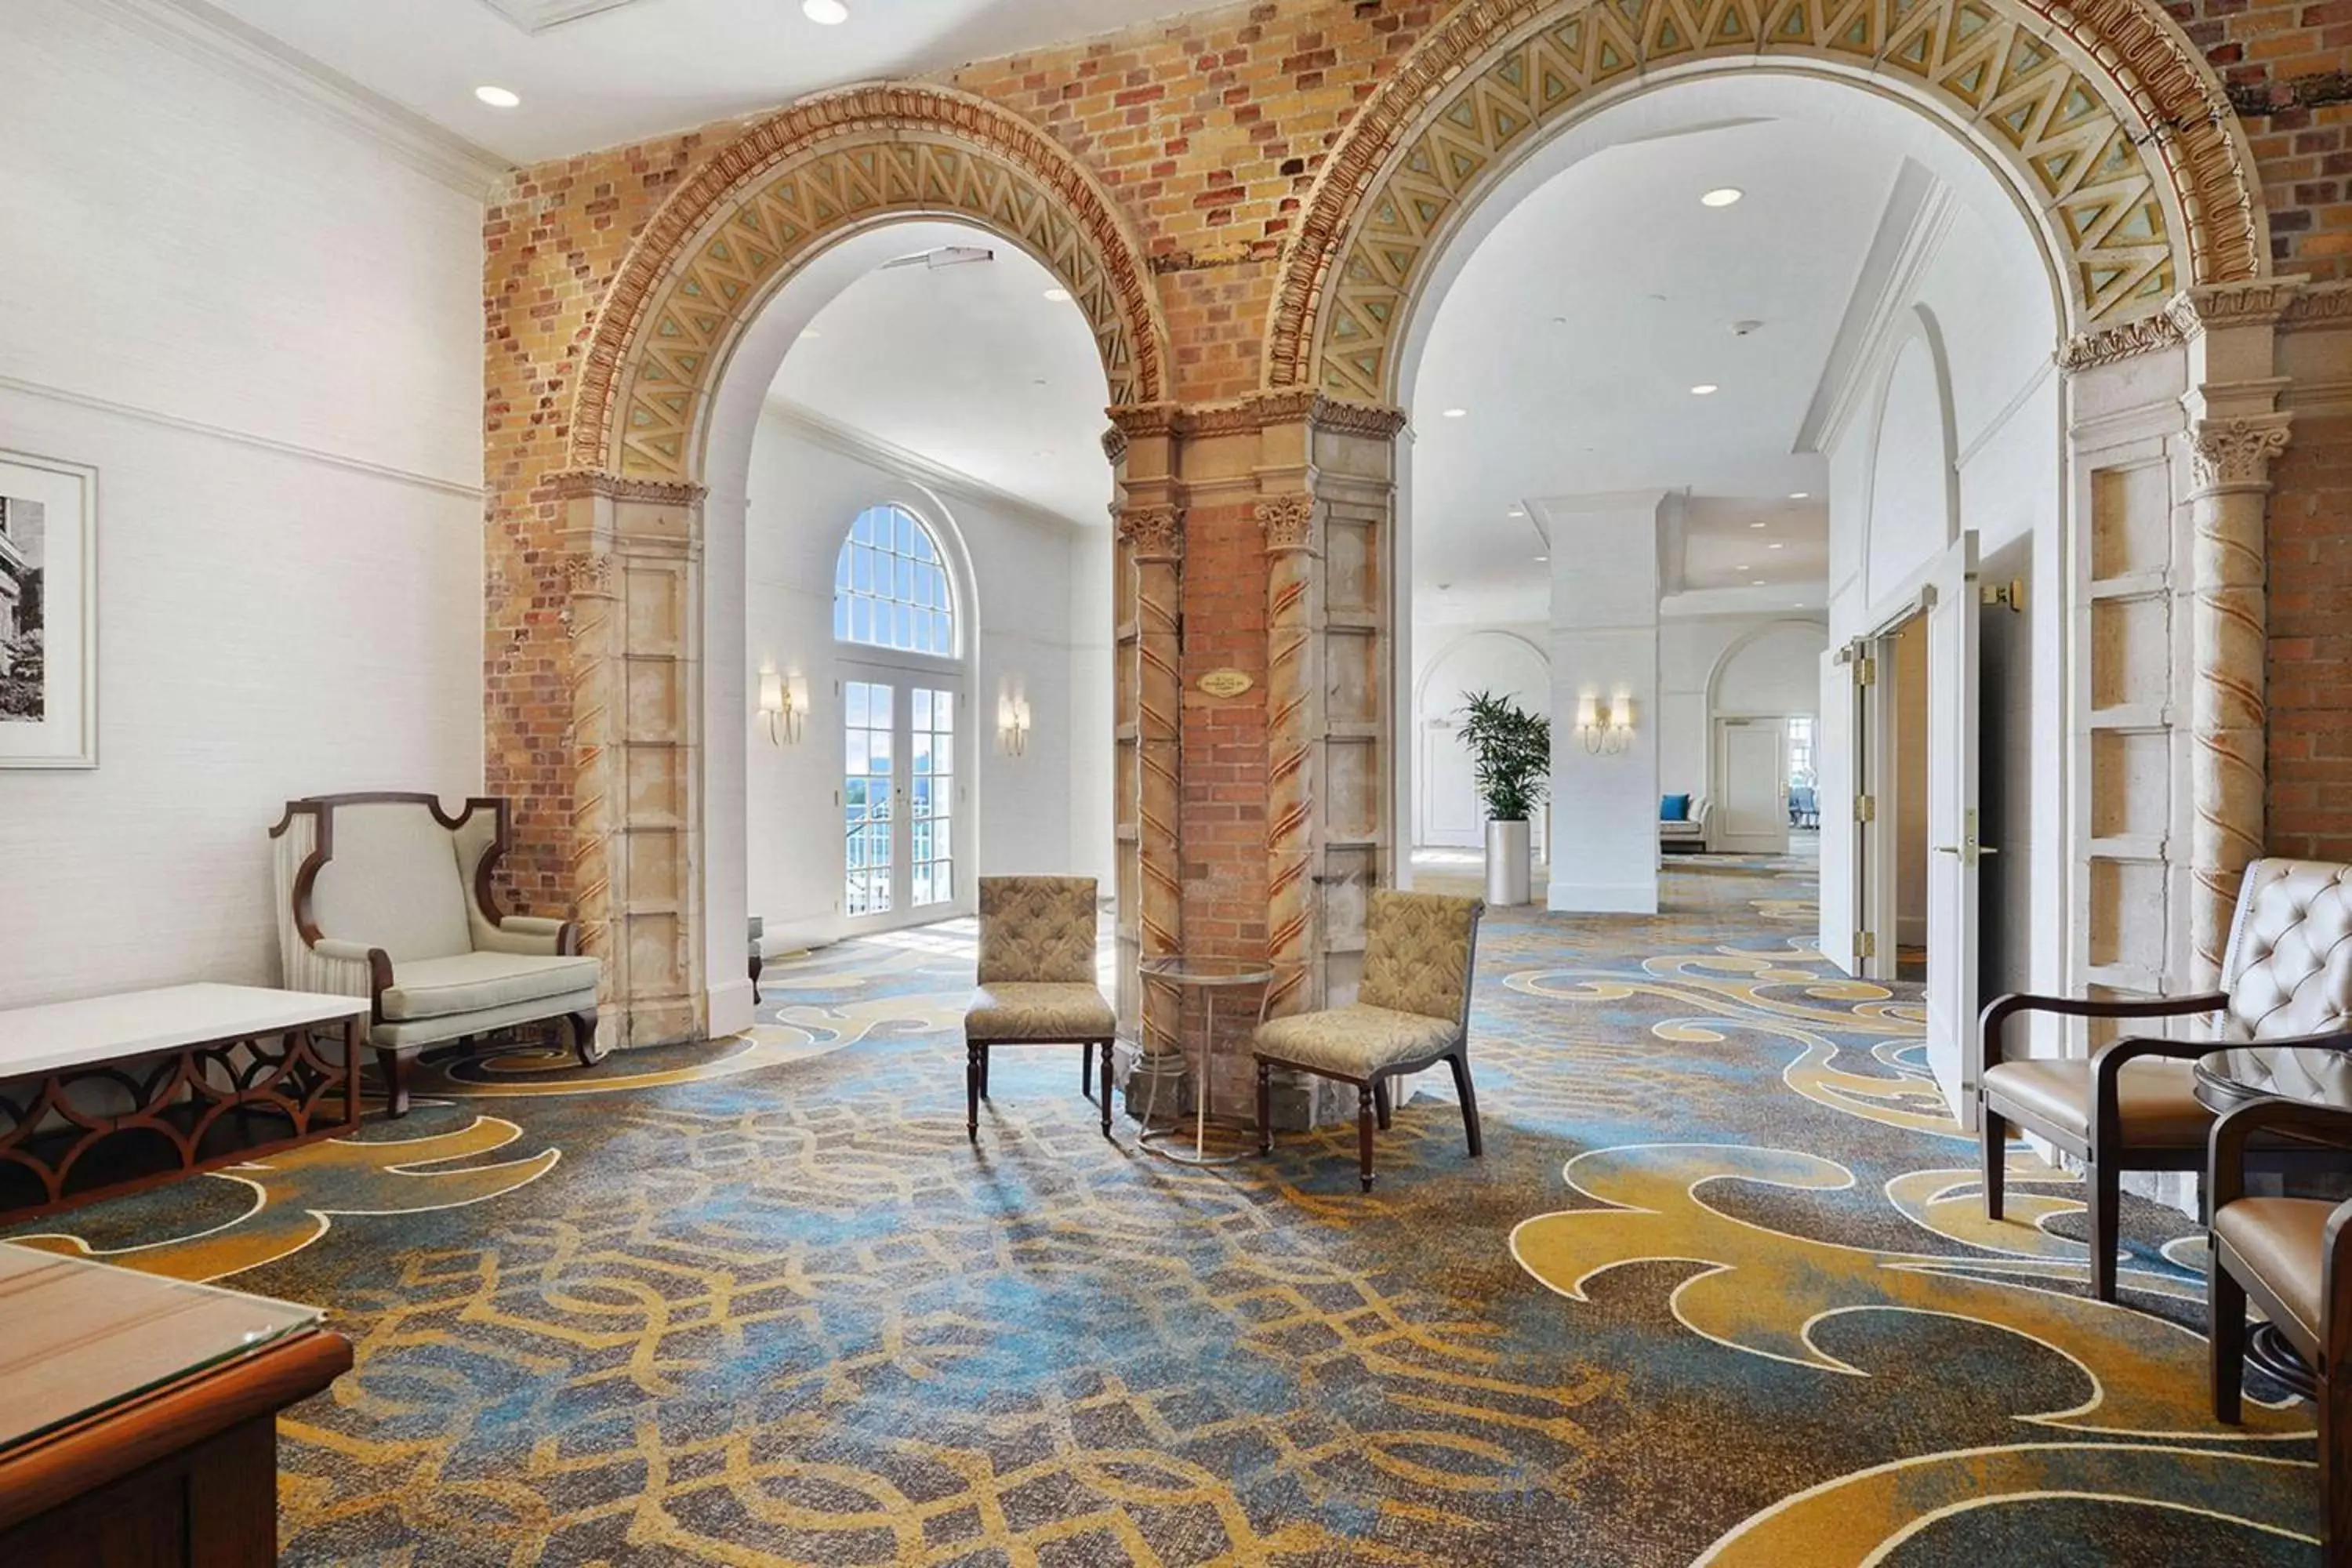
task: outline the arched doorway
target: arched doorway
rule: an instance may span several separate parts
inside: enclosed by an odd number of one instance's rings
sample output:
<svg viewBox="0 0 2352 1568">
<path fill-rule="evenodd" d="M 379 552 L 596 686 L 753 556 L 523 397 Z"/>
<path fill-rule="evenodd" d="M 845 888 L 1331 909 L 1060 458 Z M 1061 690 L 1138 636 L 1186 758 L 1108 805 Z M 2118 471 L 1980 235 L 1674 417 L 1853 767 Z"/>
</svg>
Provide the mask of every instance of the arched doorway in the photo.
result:
<svg viewBox="0 0 2352 1568">
<path fill-rule="evenodd" d="M 743 976 L 742 749 L 751 700 L 741 616 L 709 615 L 707 584 L 741 581 L 745 476 L 759 405 L 787 351 L 821 303 L 880 258 L 891 225 L 940 216 L 979 227 L 1048 268 L 1092 328 L 1114 405 L 1162 397 L 1167 334 L 1138 244 L 1091 174 L 1048 138 L 998 107 L 943 89 L 895 86 L 855 89 L 807 101 L 747 132 L 679 189 L 637 242 L 600 316 L 573 410 L 570 471 L 553 479 L 565 510 L 573 756 L 571 860 L 584 941 L 605 959 L 613 1045 L 690 1037 L 750 1023 L 750 984 Z M 786 308 L 769 309 L 788 282 L 796 286 Z"/>
<path fill-rule="evenodd" d="M 1929 127 L 1945 162 L 1991 188 L 2039 259 L 2055 326 L 2041 347 L 2063 374 L 2049 395 L 2052 500 L 2070 518 L 2104 504 L 2116 513 L 2091 525 L 2129 531 L 2178 506 L 2196 517 L 2199 594 L 2215 614 L 2171 625 L 2171 645 L 2125 651 L 2137 690 L 2174 665 L 2198 672 L 2175 697 L 2175 770 L 2153 793 L 2194 805 L 2195 833 L 2093 842 L 2065 826 L 2074 805 L 2112 784 L 2106 713 L 2064 700 L 2067 679 L 2123 680 L 2067 620 L 2074 606 L 2126 595 L 2123 583 L 2077 595 L 2082 558 L 2048 560 L 2049 608 L 2033 636 L 2095 668 L 2036 674 L 2036 711 L 2067 716 L 2052 742 L 2066 765 L 2059 838 L 2034 924 L 2057 953 L 2069 929 L 2085 931 L 2053 984 L 2155 984 L 2158 973 L 2210 973 L 2238 871 L 2260 842 L 2260 636 L 2261 495 L 2218 480 L 2220 445 L 2241 426 L 2284 438 L 2273 384 L 2202 375 L 2226 351 L 2270 365 L 2269 331 L 2285 306 L 2262 285 L 2268 239 L 2245 146 L 2212 74 L 2164 19 L 2122 5 L 2053 17 L 2028 5 L 1928 5 L 1906 13 L 1798 4 L 1608 9 L 1531 3 L 1461 11 L 1440 26 L 1350 125 L 1311 195 L 1275 302 L 1264 367 L 1269 387 L 1312 387 L 1332 403 L 1395 406 L 1405 401 L 1430 311 L 1482 235 L 1547 175 L 1607 142 L 1612 117 L 1639 119 L 1672 93 L 1698 83 L 1760 96 L 1797 86 L 1844 93 Z M 2148 458 L 2081 422 L 2087 405 L 2135 408 L 2134 436 L 2179 456 L 2174 478 L 2137 490 L 2100 477 Z M 2168 889 L 2170 925 L 2121 935 L 2137 906 L 2116 889 L 2150 878 Z M 2170 355 L 2153 395 L 2105 373 L 2128 355 Z M 1393 825 L 1408 808 L 1409 773 L 1391 752 L 1381 818 Z M 1381 539 L 1391 581 L 1404 581 L 1405 520 L 1392 510 Z M 1400 658 L 1388 677 L 1392 728 L 1403 721 Z M 1978 592 L 1973 563 L 1954 583 Z M 2191 933 L 2172 952 L 2166 931 Z"/>
</svg>

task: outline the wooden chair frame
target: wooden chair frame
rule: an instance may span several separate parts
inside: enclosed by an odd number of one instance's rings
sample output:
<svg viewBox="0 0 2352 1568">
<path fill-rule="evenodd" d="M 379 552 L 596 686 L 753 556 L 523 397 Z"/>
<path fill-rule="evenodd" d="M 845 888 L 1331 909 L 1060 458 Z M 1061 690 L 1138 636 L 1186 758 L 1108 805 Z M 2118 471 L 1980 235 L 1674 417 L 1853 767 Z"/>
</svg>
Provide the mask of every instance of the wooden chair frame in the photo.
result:
<svg viewBox="0 0 2352 1568">
<path fill-rule="evenodd" d="M 1115 1058 L 1115 1035 L 1058 1036 L 1016 1040 L 975 1040 L 967 1032 L 967 1131 L 969 1140 L 977 1142 L 980 1104 L 989 1099 L 990 1050 L 996 1046 L 1076 1045 L 1082 1047 L 1082 1094 L 1086 1089 L 1086 1080 L 1097 1047 L 1100 1047 L 1100 1129 L 1106 1138 L 1112 1135 L 1113 1074 Z"/>
<path fill-rule="evenodd" d="M 2352 1435 L 2352 1201 L 2336 1207 L 2324 1228 L 2321 1332 L 2314 1337 L 2286 1307 L 2277 1291 L 2217 1234 L 2211 1235 L 2209 1290 L 2212 1396 L 2215 1419 L 2233 1426 L 2241 1420 L 2247 1330 L 2246 1310 L 2250 1300 L 2311 1368 L 2315 1379 L 2323 1563 L 2327 1568 L 2352 1566 L 2352 1467 L 2342 1452 Z M 2205 1184 L 2213 1215 L 2244 1195 L 2250 1142 L 2256 1133 L 2284 1134 L 2339 1146 L 2352 1145 L 2352 1112 L 2290 1100 L 2265 1099 L 2221 1117 L 2211 1131 Z"/>
<path fill-rule="evenodd" d="M 1468 1154 L 1473 1158 L 1483 1157 L 1483 1136 L 1473 1080 L 1467 1061 L 1471 1002 L 1475 985 L 1478 932 L 1484 910 L 1472 914 L 1465 957 L 1463 995 L 1455 1044 L 1444 1050 L 1413 1061 L 1385 1067 L 1366 1078 L 1355 1078 L 1324 1068 L 1254 1051 L 1256 1066 L 1256 1106 L 1260 1155 L 1271 1155 L 1274 1147 L 1271 1117 L 1272 1073 L 1276 1067 L 1355 1086 L 1358 1091 L 1358 1149 L 1361 1191 L 1369 1194 L 1374 1187 L 1374 1131 L 1391 1127 L 1393 1114 L 1387 1080 L 1424 1071 L 1444 1061 L 1451 1070 L 1463 1114 Z"/>
</svg>

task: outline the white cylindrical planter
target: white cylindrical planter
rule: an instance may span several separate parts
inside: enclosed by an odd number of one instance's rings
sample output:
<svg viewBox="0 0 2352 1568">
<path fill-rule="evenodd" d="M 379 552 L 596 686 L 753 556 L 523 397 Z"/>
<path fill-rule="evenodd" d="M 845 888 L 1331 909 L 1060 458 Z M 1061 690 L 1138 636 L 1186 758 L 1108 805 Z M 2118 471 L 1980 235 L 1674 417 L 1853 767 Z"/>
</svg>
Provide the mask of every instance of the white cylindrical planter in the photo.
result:
<svg viewBox="0 0 2352 1568">
<path fill-rule="evenodd" d="M 1491 907 L 1512 907 L 1531 903 L 1531 869 L 1530 825 L 1527 820 L 1507 821 L 1489 820 L 1486 826 L 1486 902 Z"/>
</svg>

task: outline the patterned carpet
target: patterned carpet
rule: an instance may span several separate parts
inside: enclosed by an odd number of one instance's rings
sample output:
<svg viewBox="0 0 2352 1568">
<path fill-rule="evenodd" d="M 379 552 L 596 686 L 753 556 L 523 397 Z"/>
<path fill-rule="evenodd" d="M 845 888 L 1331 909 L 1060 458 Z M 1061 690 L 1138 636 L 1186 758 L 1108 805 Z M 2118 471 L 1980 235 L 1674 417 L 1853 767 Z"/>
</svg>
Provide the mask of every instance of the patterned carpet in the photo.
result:
<svg viewBox="0 0 2352 1568">
<path fill-rule="evenodd" d="M 956 1024 L 971 969 L 968 930 L 849 943 L 771 970 L 753 1037 L 567 1070 L 530 1053 L 421 1075 L 417 1111 L 362 1136 L 31 1227 L 136 1267 L 329 1304 L 359 1351 L 356 1371 L 282 1421 L 281 1523 L 289 1564 L 2305 1564 L 2316 1559 L 2309 1409 L 2252 1405 L 2242 1430 L 2206 1416 L 2199 1246 L 2168 1210 L 2129 1205 L 2126 1307 L 2089 1303 L 2075 1185 L 2018 1151 L 2009 1224 L 1983 1222 L 1969 1142 L 1947 1120 L 1921 1064 L 1916 1000 L 1835 977 L 1813 952 L 1811 862 L 1689 858 L 1667 868 L 1668 914 L 1655 920 L 1490 916 L 1473 1036 L 1487 1157 L 1467 1160 L 1454 1106 L 1424 1095 L 1379 1141 L 1380 1189 L 1358 1194 L 1350 1129 L 1284 1138 L 1273 1161 L 1192 1171 L 1099 1137 L 1067 1048 L 1001 1052 L 977 1149 L 965 1142 Z"/>
</svg>

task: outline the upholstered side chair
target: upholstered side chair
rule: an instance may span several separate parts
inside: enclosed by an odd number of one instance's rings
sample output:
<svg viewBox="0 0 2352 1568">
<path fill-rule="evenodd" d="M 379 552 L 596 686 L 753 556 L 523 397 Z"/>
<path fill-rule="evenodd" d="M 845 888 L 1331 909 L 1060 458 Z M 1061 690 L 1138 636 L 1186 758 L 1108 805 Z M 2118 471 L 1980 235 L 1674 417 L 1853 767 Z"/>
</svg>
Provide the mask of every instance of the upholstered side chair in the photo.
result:
<svg viewBox="0 0 2352 1568">
<path fill-rule="evenodd" d="M 1376 889 L 1368 896 L 1366 948 L 1358 1000 L 1349 1005 L 1272 1019 L 1259 1026 L 1255 1041 L 1261 1153 L 1272 1152 L 1271 1074 L 1280 1067 L 1354 1085 L 1357 1089 L 1360 1180 L 1365 1193 L 1374 1186 L 1374 1129 L 1391 1125 L 1391 1079 L 1444 1063 L 1450 1068 L 1461 1105 L 1469 1155 L 1483 1155 L 1482 1132 L 1466 1053 L 1477 931 L 1486 907 L 1480 900 Z"/>
<path fill-rule="evenodd" d="M 579 954 L 577 927 L 563 921 L 502 914 L 494 899 L 491 880 L 508 841 L 508 806 L 503 799 L 474 798 L 454 817 L 430 794 L 370 793 L 310 797 L 288 803 L 283 819 L 272 829 L 281 960 L 286 985 L 292 989 L 371 998 L 370 1040 L 384 1080 L 390 1116 L 407 1111 L 406 1064 L 425 1048 L 541 1020 L 562 1019 L 583 1066 L 597 1061 L 598 959 Z"/>
<path fill-rule="evenodd" d="M 989 1097 L 991 1048 L 1007 1045 L 1076 1045 L 1082 1047 L 1082 1081 L 1097 1047 L 1100 1051 L 1100 1121 L 1105 1136 L 1111 1132 L 1115 1016 L 1096 982 L 1097 888 L 1094 879 L 1022 876 L 979 879 L 978 986 L 965 1017 L 968 1137 L 977 1139 L 980 1103 Z"/>
<path fill-rule="evenodd" d="M 2341 1035 L 2352 1022 L 2352 866 L 2271 858 L 2254 862 L 2244 874 L 2218 992 L 2136 1001 L 2012 994 L 1995 999 L 1981 1014 L 1979 1099 L 1987 1215 L 2001 1218 L 2007 1138 L 2011 1125 L 2037 1134 L 2084 1163 L 2091 1230 L 2092 1290 L 2101 1301 L 2116 1300 L 2119 1177 L 2123 1171 L 2203 1171 L 2214 1117 L 2194 1095 L 2193 1059 L 2233 1042 L 2277 1045 Z M 2011 1017 L 2030 1011 L 2103 1020 L 2211 1016 L 2216 1037 L 2195 1039 L 2118 1037 L 2084 1058 L 2011 1058 L 2004 1052 L 2003 1027 Z"/>
<path fill-rule="evenodd" d="M 2211 1210 L 2209 1296 L 2213 1408 L 2217 1420 L 2234 1425 L 2241 1419 L 2249 1298 L 2311 1369 L 2315 1378 L 2323 1563 L 2333 1568 L 2352 1566 L 2352 1202 L 2245 1195 L 2248 1148 L 2257 1135 L 2299 1137 L 2337 1145 L 2352 1144 L 2352 1113 L 2297 1101 L 2264 1099 L 2220 1118 L 2211 1133 L 2206 1189 Z"/>
</svg>

